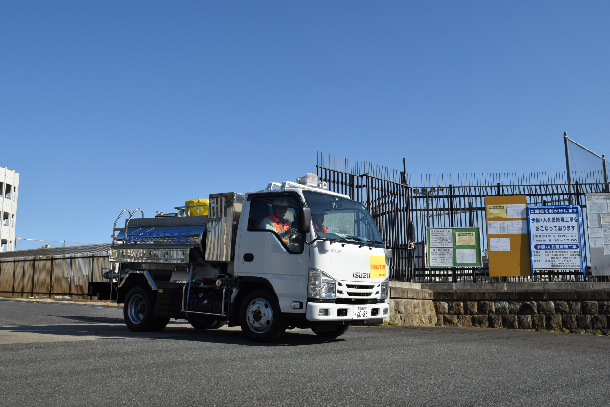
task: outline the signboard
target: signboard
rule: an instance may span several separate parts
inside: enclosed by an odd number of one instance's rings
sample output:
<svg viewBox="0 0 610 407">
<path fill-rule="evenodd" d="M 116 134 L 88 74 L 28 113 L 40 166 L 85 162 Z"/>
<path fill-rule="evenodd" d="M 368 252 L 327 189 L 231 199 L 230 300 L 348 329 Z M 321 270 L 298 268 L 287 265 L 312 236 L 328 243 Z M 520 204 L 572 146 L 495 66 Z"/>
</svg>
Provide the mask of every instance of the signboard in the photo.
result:
<svg viewBox="0 0 610 407">
<path fill-rule="evenodd" d="M 482 267 L 481 258 L 480 232 L 479 228 L 427 228 L 427 258 L 429 267 Z"/>
<path fill-rule="evenodd" d="M 531 275 L 531 264 L 528 241 L 527 217 L 526 208 L 526 196 L 485 196 L 488 244 L 489 272 L 491 277 L 527 276 Z"/>
<path fill-rule="evenodd" d="M 586 195 L 586 213 L 590 260 L 591 264 L 591 273 L 595 276 L 610 276 L 610 194 L 606 193 L 591 193 Z"/>
<path fill-rule="evenodd" d="M 583 229 L 581 208 L 577 206 L 539 206 L 527 208 L 530 231 L 530 244 L 532 273 L 536 270 L 580 270 L 585 273 L 583 242 Z"/>
<path fill-rule="evenodd" d="M 385 256 L 370 256 L 370 278 L 386 278 L 386 261 Z"/>
</svg>

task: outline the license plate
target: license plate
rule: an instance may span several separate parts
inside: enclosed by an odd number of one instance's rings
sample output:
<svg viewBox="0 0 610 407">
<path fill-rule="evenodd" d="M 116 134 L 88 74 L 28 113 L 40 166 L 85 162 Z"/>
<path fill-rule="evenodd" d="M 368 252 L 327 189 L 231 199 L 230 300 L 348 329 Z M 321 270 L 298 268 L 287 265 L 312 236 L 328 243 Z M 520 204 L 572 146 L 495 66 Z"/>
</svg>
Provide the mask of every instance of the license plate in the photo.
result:
<svg viewBox="0 0 610 407">
<path fill-rule="evenodd" d="M 368 318 L 368 307 L 364 306 L 356 306 L 354 312 L 354 318 L 357 319 Z"/>
</svg>

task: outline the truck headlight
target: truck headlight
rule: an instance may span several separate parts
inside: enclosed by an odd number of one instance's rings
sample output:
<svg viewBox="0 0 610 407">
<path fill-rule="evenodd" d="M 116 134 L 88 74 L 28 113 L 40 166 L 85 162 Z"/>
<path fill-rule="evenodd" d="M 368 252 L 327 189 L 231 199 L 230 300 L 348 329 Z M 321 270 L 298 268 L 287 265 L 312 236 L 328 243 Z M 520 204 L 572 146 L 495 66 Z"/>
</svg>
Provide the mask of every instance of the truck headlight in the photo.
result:
<svg viewBox="0 0 610 407">
<path fill-rule="evenodd" d="M 336 299 L 336 280 L 329 276 L 321 270 L 310 267 L 309 271 L 308 298 L 329 299 Z"/>
<path fill-rule="evenodd" d="M 389 280 L 385 279 L 381 284 L 380 291 L 380 299 L 386 299 L 388 298 L 389 290 Z"/>
</svg>

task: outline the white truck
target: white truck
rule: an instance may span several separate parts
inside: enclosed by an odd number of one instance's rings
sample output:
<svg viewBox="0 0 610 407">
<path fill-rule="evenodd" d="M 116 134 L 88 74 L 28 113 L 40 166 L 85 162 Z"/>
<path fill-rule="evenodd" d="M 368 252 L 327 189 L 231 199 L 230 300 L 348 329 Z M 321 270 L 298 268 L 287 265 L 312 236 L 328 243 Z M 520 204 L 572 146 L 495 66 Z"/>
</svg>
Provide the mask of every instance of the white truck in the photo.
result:
<svg viewBox="0 0 610 407">
<path fill-rule="evenodd" d="M 124 210 L 115 222 L 111 250 L 111 269 L 103 275 L 111 281 L 112 291 L 118 303 L 124 303 L 124 321 L 131 331 L 156 331 L 164 329 L 171 319 L 186 319 L 195 329 L 215 329 L 224 325 L 239 326 L 249 339 L 261 342 L 272 341 L 288 328 L 310 328 L 319 336 L 335 338 L 345 333 L 352 322 L 379 323 L 389 315 L 388 297 L 389 283 L 386 272 L 386 259 L 392 255 L 384 246 L 376 225 L 364 206 L 344 195 L 328 191 L 326 184 L 313 174 L 308 174 L 295 182 L 269 183 L 266 189 L 245 194 L 233 193 L 210 194 L 208 206 L 177 207 L 178 213 L 166 214 L 160 212 L 153 218 L 145 218 L 141 210 Z M 124 212 L 130 214 L 123 227 L 116 227 Z"/>
</svg>

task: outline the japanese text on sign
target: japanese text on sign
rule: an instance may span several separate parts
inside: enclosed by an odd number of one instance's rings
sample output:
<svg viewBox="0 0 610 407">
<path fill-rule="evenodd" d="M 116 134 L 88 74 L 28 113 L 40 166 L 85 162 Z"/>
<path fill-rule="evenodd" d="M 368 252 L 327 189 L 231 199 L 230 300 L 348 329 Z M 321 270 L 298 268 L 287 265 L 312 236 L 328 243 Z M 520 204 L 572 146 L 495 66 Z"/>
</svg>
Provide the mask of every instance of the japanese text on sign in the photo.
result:
<svg viewBox="0 0 610 407">
<path fill-rule="evenodd" d="M 480 228 L 428 228 L 426 233 L 427 239 L 426 245 L 427 251 L 427 263 L 429 267 L 481 267 Z"/>
<path fill-rule="evenodd" d="M 474 232 L 456 232 L 456 246 L 474 246 L 476 243 L 476 237 Z M 462 263 L 466 263 L 464 262 L 459 262 Z"/>
<path fill-rule="evenodd" d="M 453 266 L 453 248 L 430 248 L 430 266 Z"/>
<path fill-rule="evenodd" d="M 490 246 L 489 250 L 492 251 L 510 251 L 510 238 L 490 238 Z"/>
<path fill-rule="evenodd" d="M 463 264 L 476 263 L 477 261 L 476 254 L 476 250 L 474 249 L 456 249 L 456 263 Z"/>
<path fill-rule="evenodd" d="M 560 207 L 540 207 L 528 208 L 529 217 L 532 266 L 534 270 L 573 269 L 583 269 L 583 252 L 581 232 L 582 220 L 579 207 L 558 206 Z"/>
<path fill-rule="evenodd" d="M 453 247 L 452 229 L 430 229 L 430 247 Z"/>
<path fill-rule="evenodd" d="M 499 218 L 506 218 L 507 216 L 507 212 L 506 205 L 487 205 L 487 213 L 486 215 L 488 219 Z"/>
<path fill-rule="evenodd" d="M 527 217 L 526 214 L 526 205 L 524 204 L 510 204 L 506 205 L 507 209 L 507 218 L 519 218 L 524 219 Z"/>
</svg>

